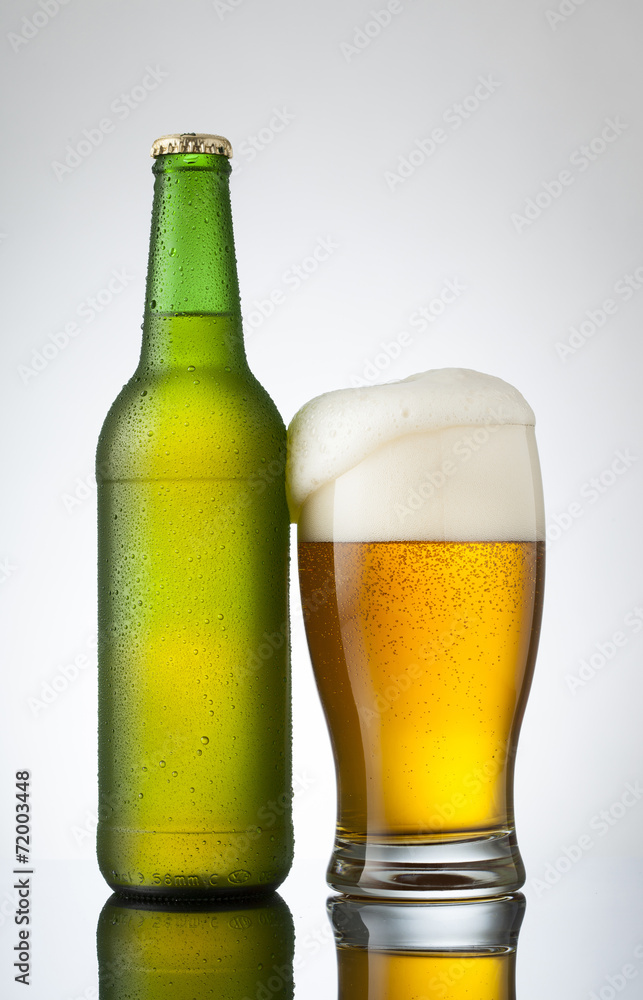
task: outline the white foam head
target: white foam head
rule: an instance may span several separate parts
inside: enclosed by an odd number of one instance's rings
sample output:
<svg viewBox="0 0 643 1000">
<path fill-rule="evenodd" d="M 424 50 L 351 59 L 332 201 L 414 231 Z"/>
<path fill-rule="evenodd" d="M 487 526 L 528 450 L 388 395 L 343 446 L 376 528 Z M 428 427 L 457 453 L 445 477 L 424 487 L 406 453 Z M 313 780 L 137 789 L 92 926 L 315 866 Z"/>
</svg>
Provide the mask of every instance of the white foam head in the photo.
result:
<svg viewBox="0 0 643 1000">
<path fill-rule="evenodd" d="M 442 540 L 465 541 L 504 540 L 526 541 L 544 539 L 544 516 L 540 473 L 534 433 L 535 415 L 520 393 L 499 378 L 464 369 L 443 369 L 415 375 L 403 381 L 359 389 L 338 390 L 313 399 L 296 414 L 290 426 L 287 478 L 291 510 L 302 540 L 343 541 Z"/>
</svg>

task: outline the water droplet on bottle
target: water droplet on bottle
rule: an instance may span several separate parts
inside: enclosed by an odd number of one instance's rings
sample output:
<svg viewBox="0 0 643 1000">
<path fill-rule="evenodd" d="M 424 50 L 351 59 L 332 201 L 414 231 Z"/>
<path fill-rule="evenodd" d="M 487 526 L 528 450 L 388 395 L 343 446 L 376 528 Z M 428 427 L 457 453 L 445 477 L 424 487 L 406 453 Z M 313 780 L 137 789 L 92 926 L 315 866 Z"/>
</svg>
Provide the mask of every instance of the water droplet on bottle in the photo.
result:
<svg viewBox="0 0 643 1000">
<path fill-rule="evenodd" d="M 202 736 L 201 739 L 201 743 L 204 743 L 202 744 L 207 745 L 209 742 L 209 738 L 205 736 Z"/>
<path fill-rule="evenodd" d="M 164 760 L 160 760 L 159 762 L 159 766 L 161 767 L 165 767 L 166 766 L 166 762 Z"/>
<path fill-rule="evenodd" d="M 190 372 L 195 371 L 195 366 L 193 365 L 189 365 L 187 369 Z"/>
</svg>

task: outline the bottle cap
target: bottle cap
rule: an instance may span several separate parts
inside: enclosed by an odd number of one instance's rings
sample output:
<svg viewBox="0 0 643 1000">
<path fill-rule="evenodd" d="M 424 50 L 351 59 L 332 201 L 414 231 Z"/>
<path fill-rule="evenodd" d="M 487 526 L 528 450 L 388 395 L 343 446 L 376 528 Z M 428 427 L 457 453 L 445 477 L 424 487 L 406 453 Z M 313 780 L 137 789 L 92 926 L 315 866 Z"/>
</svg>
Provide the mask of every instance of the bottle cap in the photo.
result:
<svg viewBox="0 0 643 1000">
<path fill-rule="evenodd" d="M 183 133 L 163 136 L 155 140 L 152 146 L 150 156 L 155 157 L 161 155 L 175 153 L 206 153 L 224 155 L 229 158 L 233 156 L 231 143 L 225 138 L 218 135 L 198 133 Z"/>
</svg>

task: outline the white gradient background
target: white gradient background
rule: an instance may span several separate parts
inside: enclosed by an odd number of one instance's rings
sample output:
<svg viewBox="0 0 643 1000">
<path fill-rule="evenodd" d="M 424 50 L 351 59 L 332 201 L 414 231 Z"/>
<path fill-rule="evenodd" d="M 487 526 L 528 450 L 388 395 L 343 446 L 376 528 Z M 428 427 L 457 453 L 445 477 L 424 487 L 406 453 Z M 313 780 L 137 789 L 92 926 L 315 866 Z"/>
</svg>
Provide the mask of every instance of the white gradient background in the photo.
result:
<svg viewBox="0 0 643 1000">
<path fill-rule="evenodd" d="M 95 628 L 95 505 L 93 489 L 70 511 L 64 501 L 93 470 L 95 443 L 104 415 L 138 360 L 152 190 L 148 149 L 155 136 L 174 131 L 216 131 L 230 138 L 237 152 L 231 190 L 250 365 L 288 420 L 310 396 L 350 384 L 402 330 L 414 338 L 381 374 L 382 381 L 432 367 L 463 366 L 493 373 L 516 385 L 535 409 L 550 531 L 545 619 L 537 672 L 524 726 L 517 777 L 517 832 L 528 870 L 528 907 L 519 952 L 519 1000 L 611 997 L 609 983 L 643 940 L 643 802 L 638 801 L 600 837 L 591 819 L 620 800 L 627 784 L 643 778 L 641 726 L 643 633 L 624 623 L 629 612 L 643 606 L 641 571 L 641 341 L 643 286 L 626 301 L 613 292 L 616 282 L 643 265 L 642 9 L 638 0 L 561 0 L 570 14 L 551 24 L 556 0 L 403 0 L 391 23 L 350 59 L 341 49 L 384 3 L 208 0 L 70 0 L 16 52 L 9 39 L 40 6 L 17 0 L 2 10 L 3 170 L 0 253 L 4 278 L 1 379 L 3 502 L 0 560 L 3 668 L 0 731 L 0 976 L 3 996 L 23 995 L 13 980 L 12 874 L 15 770 L 31 769 L 35 852 L 32 999 L 91 1000 L 96 986 L 94 923 L 108 891 L 94 865 L 96 692 L 94 655 L 88 645 Z M 295 799 L 297 862 L 282 892 L 293 911 L 303 963 L 297 977 L 298 997 L 334 996 L 334 950 L 326 937 L 315 954 L 306 934 L 326 926 L 324 873 L 334 824 L 334 778 L 329 745 L 309 666 L 296 587 L 293 591 L 295 769 L 306 787 Z M 439 125 L 448 139 L 392 192 L 383 176 Z M 583 346 L 563 361 L 555 346 L 609 296 L 619 307 Z M 574 182 L 520 233 L 511 218 L 564 169 Z M 58 180 L 52 166 L 107 116 L 115 127 L 79 166 Z M 410 326 L 410 317 L 454 278 L 466 289 L 424 333 Z M 565 679 L 620 630 L 626 641 L 588 683 L 572 694 Z M 90 324 L 77 315 L 78 307 L 107 284 L 114 269 L 125 269 L 132 280 Z M 65 324 L 76 321 L 81 332 L 26 384 L 19 373 Z M 482 74 L 499 87 L 456 131 L 444 122 L 444 113 L 473 92 Z M 574 151 L 600 134 L 608 117 L 628 125 L 584 171 L 569 163 Z M 33 712 L 30 702 L 82 653 L 88 664 L 45 710 Z M 124 120 L 109 107 L 142 83 L 149 65 L 167 75 Z M 322 237 L 338 247 L 296 290 L 284 273 L 310 255 Z M 584 833 L 594 844 L 550 889 L 536 883 Z M 617 452 L 628 450 L 635 459 L 592 503 L 584 484 L 609 470 Z M 292 118 L 251 161 L 244 143 L 270 126 L 276 108 Z M 252 309 L 278 289 L 286 298 L 262 323 Z M 643 963 L 619 995 L 640 996 Z M 572 503 L 581 514 L 563 531 L 555 525 Z"/>
</svg>

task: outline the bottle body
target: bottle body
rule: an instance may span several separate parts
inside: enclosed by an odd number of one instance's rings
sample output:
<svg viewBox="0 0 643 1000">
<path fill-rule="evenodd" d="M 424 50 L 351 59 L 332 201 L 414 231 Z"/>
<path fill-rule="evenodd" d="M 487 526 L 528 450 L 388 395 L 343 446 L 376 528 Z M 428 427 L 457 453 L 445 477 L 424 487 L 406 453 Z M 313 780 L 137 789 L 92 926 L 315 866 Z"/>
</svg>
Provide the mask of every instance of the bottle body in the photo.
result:
<svg viewBox="0 0 643 1000">
<path fill-rule="evenodd" d="M 241 345 L 240 317 L 237 310 L 220 313 L 155 311 L 147 309 L 140 366 L 110 410 L 100 437 L 97 456 L 99 531 L 99 801 L 98 856 L 102 874 L 115 890 L 164 896 L 225 895 L 272 889 L 286 876 L 292 859 L 290 682 L 287 590 L 289 522 L 284 488 L 285 428 L 273 402 L 248 369 Z"/>
</svg>

